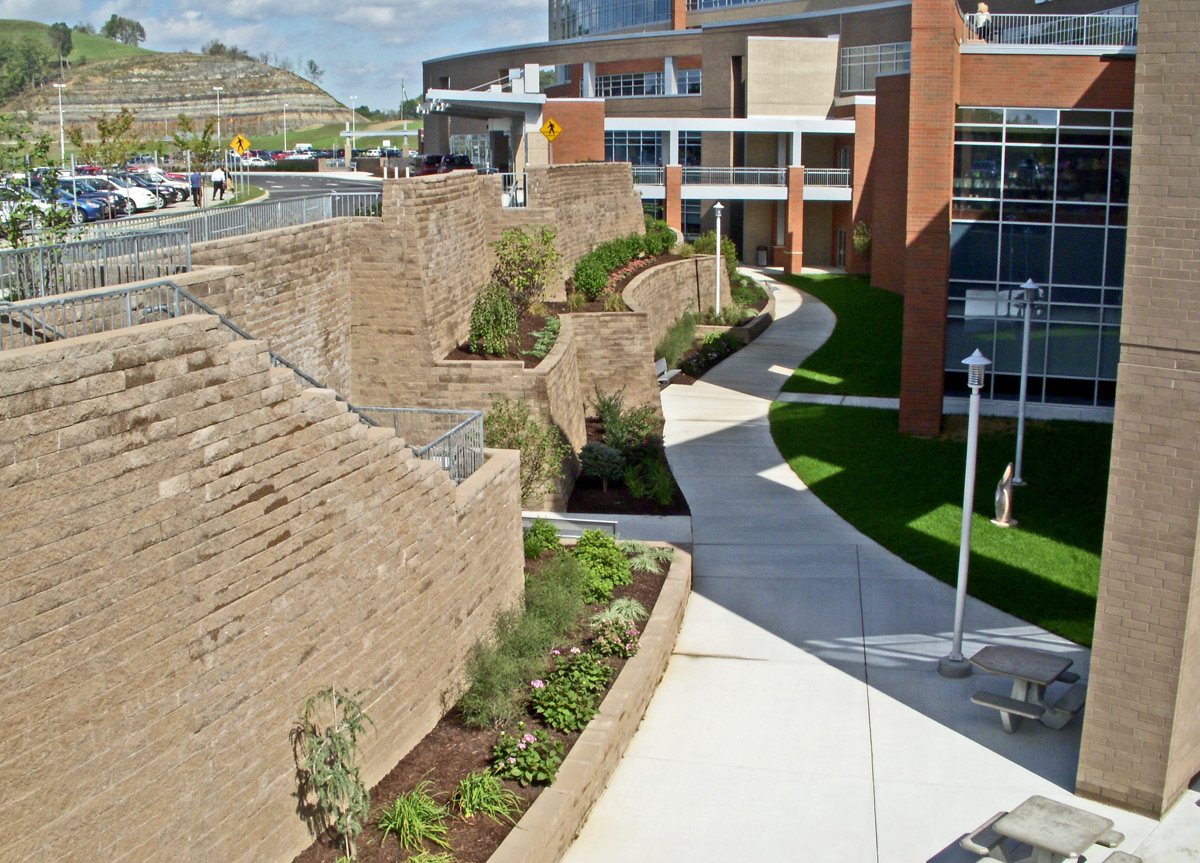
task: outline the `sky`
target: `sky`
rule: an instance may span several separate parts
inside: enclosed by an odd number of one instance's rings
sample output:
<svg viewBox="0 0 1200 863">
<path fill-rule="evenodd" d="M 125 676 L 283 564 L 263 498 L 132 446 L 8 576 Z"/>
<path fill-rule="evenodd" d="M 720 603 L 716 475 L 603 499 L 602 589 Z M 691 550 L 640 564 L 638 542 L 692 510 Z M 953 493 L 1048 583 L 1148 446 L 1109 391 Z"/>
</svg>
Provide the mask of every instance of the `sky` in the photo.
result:
<svg viewBox="0 0 1200 863">
<path fill-rule="evenodd" d="M 547 39 L 547 0 L 260 0 L 202 3 L 191 0 L 108 0 L 102 3 L 79 0 L 0 0 L 0 19 L 22 19 L 42 22 L 91 23 L 98 29 L 113 14 L 140 21 L 148 37 L 142 46 L 156 51 L 198 51 L 213 38 L 257 56 L 265 52 L 295 60 L 299 69 L 311 58 L 326 72 L 319 85 L 341 102 L 378 108 L 395 109 L 400 104 L 402 80 L 409 99 L 421 95 L 421 61 L 435 57 Z"/>
</svg>

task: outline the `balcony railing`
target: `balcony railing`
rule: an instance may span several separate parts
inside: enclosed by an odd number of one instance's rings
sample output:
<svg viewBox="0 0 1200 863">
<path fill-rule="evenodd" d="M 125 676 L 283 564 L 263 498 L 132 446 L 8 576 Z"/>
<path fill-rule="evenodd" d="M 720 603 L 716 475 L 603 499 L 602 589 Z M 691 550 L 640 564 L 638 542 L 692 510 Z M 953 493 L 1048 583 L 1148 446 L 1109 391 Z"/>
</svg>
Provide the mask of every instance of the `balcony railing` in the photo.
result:
<svg viewBox="0 0 1200 863">
<path fill-rule="evenodd" d="M 527 173 L 501 173 L 501 199 L 502 207 L 506 208 L 527 207 Z"/>
<path fill-rule="evenodd" d="M 805 186 L 813 186 L 847 188 L 851 187 L 851 174 L 850 169 L 805 168 L 804 177 Z"/>
<path fill-rule="evenodd" d="M 786 168 L 731 168 L 709 167 L 684 167 L 682 173 L 682 182 L 686 185 L 743 185 L 766 186 L 786 186 Z"/>
<path fill-rule="evenodd" d="M 632 166 L 633 178 L 634 185 L 663 185 L 665 182 L 665 172 L 663 168 L 651 166 Z"/>
<path fill-rule="evenodd" d="M 1067 15 L 1033 14 L 993 14 L 984 22 L 977 13 L 964 14 L 966 42 L 974 44 L 986 43 L 990 44 L 1048 46 L 1132 46 L 1137 44 L 1138 15 L 1109 14 Z"/>
<path fill-rule="evenodd" d="M 416 457 L 437 462 L 459 483 L 483 465 L 483 438 L 482 411 L 472 411 L 375 407 L 358 407 L 357 411 L 379 426 L 392 429 L 412 450 Z"/>
</svg>

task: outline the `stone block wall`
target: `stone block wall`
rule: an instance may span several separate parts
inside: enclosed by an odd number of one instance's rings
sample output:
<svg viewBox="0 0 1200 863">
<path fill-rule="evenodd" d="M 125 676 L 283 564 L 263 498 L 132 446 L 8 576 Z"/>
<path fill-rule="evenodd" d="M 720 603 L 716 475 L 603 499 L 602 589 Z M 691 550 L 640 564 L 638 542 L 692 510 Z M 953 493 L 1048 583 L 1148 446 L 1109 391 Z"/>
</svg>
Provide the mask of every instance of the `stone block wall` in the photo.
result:
<svg viewBox="0 0 1200 863">
<path fill-rule="evenodd" d="M 716 267 L 714 257 L 705 255 L 672 262 L 651 268 L 635 276 L 625 288 L 622 295 L 632 311 L 645 313 L 652 349 L 656 347 L 671 325 L 690 308 L 697 313 L 714 306 Z M 722 269 L 720 276 L 722 304 L 732 303 L 727 271 Z"/>
<path fill-rule="evenodd" d="M 580 257 L 603 241 L 625 234 L 644 231 L 644 219 L 640 197 L 633 189 L 631 167 L 626 163 L 596 163 L 528 168 L 529 199 L 533 206 L 550 208 L 554 211 L 559 251 L 566 267 L 571 268 Z"/>
<path fill-rule="evenodd" d="M 492 453 L 481 470 L 458 487 L 433 463 L 416 460 L 393 436 L 364 426 L 327 390 L 301 390 L 289 371 L 270 368 L 264 342 L 231 339 L 210 315 L 189 317 L 0 353 L 0 531 L 5 695 L 0 704 L 6 754 L 0 761 L 0 844 L 7 859 L 144 861 L 170 854 L 185 861 L 288 861 L 311 840 L 296 811 L 295 765 L 287 734 L 305 694 L 328 684 L 359 691 L 377 728 L 362 742 L 364 779 L 373 784 L 432 727 L 451 699 L 463 658 L 497 611 L 519 600 L 523 583 L 516 453 Z"/>
<path fill-rule="evenodd" d="M 660 409 L 659 389 L 654 369 L 654 348 L 647 314 L 640 312 L 604 312 L 573 315 L 579 370 L 579 385 L 584 398 L 591 401 L 597 387 L 607 394 L 624 388 L 624 403 L 627 408 L 651 404 Z"/>
</svg>

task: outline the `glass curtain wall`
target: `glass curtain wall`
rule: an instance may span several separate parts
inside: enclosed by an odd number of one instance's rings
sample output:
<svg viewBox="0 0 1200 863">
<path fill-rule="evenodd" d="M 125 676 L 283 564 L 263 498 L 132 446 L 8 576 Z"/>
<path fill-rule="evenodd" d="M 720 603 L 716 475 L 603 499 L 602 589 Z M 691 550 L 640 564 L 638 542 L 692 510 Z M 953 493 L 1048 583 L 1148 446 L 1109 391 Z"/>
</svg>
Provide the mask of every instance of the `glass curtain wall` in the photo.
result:
<svg viewBox="0 0 1200 863">
<path fill-rule="evenodd" d="M 1128 111 L 960 107 L 957 114 L 946 359 L 946 394 L 969 394 L 962 360 L 978 348 L 992 360 L 985 396 L 1004 399 L 1018 396 L 1023 330 L 1022 284 L 1030 278 L 1044 290 L 1034 307 L 1030 345 L 1028 399 L 1032 402 L 1108 406 L 1114 403 L 1121 311 L 1129 181 L 1132 114 Z"/>
<path fill-rule="evenodd" d="M 648 25 L 669 24 L 671 20 L 670 0 L 550 0 L 549 11 L 550 40 L 560 40 L 621 30 L 644 27 Z"/>
</svg>

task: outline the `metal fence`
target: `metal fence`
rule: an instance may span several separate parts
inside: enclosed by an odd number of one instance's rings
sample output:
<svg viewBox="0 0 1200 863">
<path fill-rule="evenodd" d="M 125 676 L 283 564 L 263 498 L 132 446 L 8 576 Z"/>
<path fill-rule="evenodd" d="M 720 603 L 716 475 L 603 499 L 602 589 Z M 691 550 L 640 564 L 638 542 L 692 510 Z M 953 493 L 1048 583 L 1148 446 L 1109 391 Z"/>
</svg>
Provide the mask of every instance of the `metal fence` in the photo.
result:
<svg viewBox="0 0 1200 863">
<path fill-rule="evenodd" d="M 137 233 L 0 251 L 0 300 L 11 302 L 97 288 L 129 282 L 168 277 L 191 269 L 191 247 L 188 232 L 180 230 Z"/>
<path fill-rule="evenodd" d="M 527 194 L 528 184 L 527 173 L 502 173 L 498 175 L 501 180 L 501 200 L 503 208 L 527 207 Z"/>
<path fill-rule="evenodd" d="M 1125 14 L 1056 15 L 1044 14 L 991 14 L 988 19 L 981 19 L 977 12 L 964 15 L 966 40 L 973 43 L 1078 46 L 1132 46 L 1137 44 L 1138 16 Z"/>
<path fill-rule="evenodd" d="M 161 281 L 150 284 L 15 302 L 0 301 L 0 351 L 105 332 L 192 314 L 212 314 L 234 338 L 255 339 L 250 334 L 171 281 Z M 456 482 L 462 482 L 483 464 L 482 412 L 397 408 L 359 408 L 334 393 L 366 425 L 390 427 L 403 439 L 417 457 L 438 462 Z M 288 368 L 306 386 L 323 389 L 329 388 L 275 352 L 269 351 L 272 365 Z"/>
<path fill-rule="evenodd" d="M 165 214 L 105 223 L 94 223 L 84 230 L 85 235 L 95 237 L 170 229 L 187 231 L 192 244 L 305 224 L 338 217 L 381 215 L 382 196 L 380 192 L 365 193 L 342 193 L 281 199 L 235 206 L 217 207 L 196 211 Z"/>
<path fill-rule="evenodd" d="M 636 166 L 632 166 L 633 181 L 635 185 L 663 185 L 665 182 L 665 169 L 660 167 L 648 166 Z"/>
<path fill-rule="evenodd" d="M 483 414 L 479 411 L 447 410 L 376 407 L 358 407 L 357 411 L 378 426 L 392 428 L 397 436 L 404 440 L 417 457 L 438 462 L 457 483 L 465 479 L 483 465 Z"/>
<path fill-rule="evenodd" d="M 850 169 L 827 169 L 817 168 L 815 169 L 805 169 L 804 176 L 804 182 L 806 186 L 816 186 L 849 188 L 851 184 L 851 174 Z"/>
<path fill-rule="evenodd" d="M 786 169 L 778 168 L 732 168 L 710 167 L 683 167 L 682 184 L 711 185 L 742 185 L 781 186 L 786 185 Z"/>
</svg>

